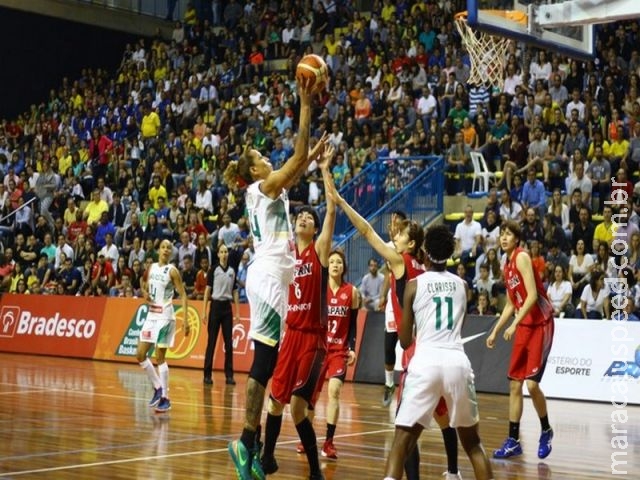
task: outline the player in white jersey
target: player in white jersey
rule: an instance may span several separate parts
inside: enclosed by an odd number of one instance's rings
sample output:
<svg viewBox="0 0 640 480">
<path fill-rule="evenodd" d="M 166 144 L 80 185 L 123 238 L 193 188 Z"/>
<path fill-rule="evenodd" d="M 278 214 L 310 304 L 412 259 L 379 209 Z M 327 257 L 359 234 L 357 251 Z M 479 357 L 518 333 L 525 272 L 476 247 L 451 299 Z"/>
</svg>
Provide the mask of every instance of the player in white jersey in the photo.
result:
<svg viewBox="0 0 640 480">
<path fill-rule="evenodd" d="M 137 359 L 141 366 L 147 374 L 154 388 L 154 395 L 149 405 L 154 408 L 160 413 L 168 411 L 171 407 L 168 392 L 169 369 L 165 359 L 167 349 L 173 346 L 176 329 L 176 322 L 174 309 L 172 301 L 176 290 L 182 301 L 183 317 L 184 321 L 183 326 L 186 337 L 190 332 L 187 311 L 187 296 L 180 273 L 174 265 L 169 263 L 173 250 L 171 242 L 163 239 L 159 247 L 159 261 L 151 265 L 145 274 L 146 278 L 142 285 L 148 304 L 148 313 L 141 330 L 137 350 Z M 155 351 L 158 370 L 157 372 L 148 356 L 148 353 L 152 346 L 156 346 Z"/>
<path fill-rule="evenodd" d="M 438 225 L 427 230 L 424 241 L 427 271 L 408 282 L 405 288 L 402 320 L 398 337 L 403 348 L 408 348 L 414 341 L 414 326 L 415 330 L 415 353 L 409 364 L 402 395 L 395 422 L 395 436 L 387 463 L 385 480 L 401 480 L 406 455 L 414 448 L 422 430 L 429 427 L 430 421 L 440 398 L 444 397 L 449 411 L 451 426 L 456 428 L 461 442 L 472 464 L 476 479 L 486 480 L 492 478 L 492 470 L 481 443 L 478 431 L 479 416 L 475 391 L 473 372 L 469 360 L 464 351 L 460 334 L 467 302 L 465 285 L 460 278 L 446 271 L 446 261 L 454 253 L 454 237 L 446 226 Z"/>
<path fill-rule="evenodd" d="M 294 153 L 279 170 L 274 171 L 269 159 L 253 148 L 245 150 L 238 160 L 230 162 L 224 174 L 225 181 L 230 187 L 248 185 L 245 198 L 255 252 L 247 273 L 246 290 L 250 308 L 250 336 L 254 341 L 254 357 L 247 384 L 244 428 L 240 440 L 230 442 L 228 447 L 239 480 L 264 479 L 264 473 L 260 464 L 259 442 L 255 441 L 263 406 L 266 386 L 274 371 L 285 317 L 287 310 L 289 285 L 292 281 L 295 261 L 292 229 L 289 219 L 288 189 L 295 185 L 312 160 L 321 155 L 328 138 L 326 133 L 310 152 L 309 145 L 312 89 L 299 80 L 300 117 Z"/>
</svg>

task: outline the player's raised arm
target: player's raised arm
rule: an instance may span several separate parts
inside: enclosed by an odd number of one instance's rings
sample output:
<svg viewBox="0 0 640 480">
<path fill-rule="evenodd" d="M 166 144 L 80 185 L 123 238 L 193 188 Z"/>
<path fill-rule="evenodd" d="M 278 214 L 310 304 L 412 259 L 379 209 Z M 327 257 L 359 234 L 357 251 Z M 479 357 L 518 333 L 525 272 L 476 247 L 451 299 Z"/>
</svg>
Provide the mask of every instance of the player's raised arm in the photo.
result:
<svg viewBox="0 0 640 480">
<path fill-rule="evenodd" d="M 402 255 L 396 251 L 396 249 L 385 242 L 365 219 L 352 208 L 338 192 L 333 181 L 326 184 L 326 191 L 327 199 L 331 198 L 345 213 L 357 230 L 382 257 L 389 263 L 391 271 L 397 278 L 401 277 L 404 272 L 404 261 Z"/>
<path fill-rule="evenodd" d="M 336 217 L 336 209 L 334 201 L 327 197 L 326 208 L 326 212 L 321 231 L 316 241 L 315 248 L 321 263 L 324 267 L 328 267 L 328 261 L 331 250 Z M 335 153 L 334 145 L 328 144 L 324 148 L 320 164 L 325 190 L 326 190 L 328 183 L 332 183 L 333 179 L 329 170 L 331 162 Z"/>
<path fill-rule="evenodd" d="M 289 158 L 281 168 L 270 173 L 263 183 L 261 187 L 263 193 L 268 196 L 273 197 L 280 194 L 281 190 L 290 188 L 299 177 L 300 173 L 304 171 L 309 165 L 309 144 L 311 113 L 312 92 L 311 88 L 302 80 L 298 80 L 298 93 L 300 100 L 300 114 L 299 123 L 293 155 Z"/>
</svg>

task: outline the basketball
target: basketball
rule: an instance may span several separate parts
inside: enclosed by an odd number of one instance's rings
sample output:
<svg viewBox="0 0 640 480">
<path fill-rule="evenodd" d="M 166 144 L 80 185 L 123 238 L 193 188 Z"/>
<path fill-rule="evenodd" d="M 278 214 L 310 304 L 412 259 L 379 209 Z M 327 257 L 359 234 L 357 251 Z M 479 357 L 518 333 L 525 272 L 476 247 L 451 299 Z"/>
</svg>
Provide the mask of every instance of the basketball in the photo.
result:
<svg viewBox="0 0 640 480">
<path fill-rule="evenodd" d="M 313 93 L 318 93 L 326 89 L 329 79 L 329 70 L 324 60 L 319 56 L 314 54 L 310 54 L 303 57 L 298 64 L 296 70 L 296 78 L 307 80 L 308 84 L 311 88 Z"/>
</svg>

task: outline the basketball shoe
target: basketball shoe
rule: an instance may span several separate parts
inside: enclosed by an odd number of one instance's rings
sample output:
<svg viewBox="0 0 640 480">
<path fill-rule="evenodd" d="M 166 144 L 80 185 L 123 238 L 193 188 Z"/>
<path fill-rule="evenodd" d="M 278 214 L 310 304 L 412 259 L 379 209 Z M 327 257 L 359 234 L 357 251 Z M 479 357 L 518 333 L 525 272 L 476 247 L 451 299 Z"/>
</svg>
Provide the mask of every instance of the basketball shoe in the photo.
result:
<svg viewBox="0 0 640 480">
<path fill-rule="evenodd" d="M 519 440 L 508 437 L 503 444 L 501 448 L 498 449 L 493 452 L 493 457 L 499 459 L 504 459 L 523 454 L 522 453 L 522 448 Z"/>
<path fill-rule="evenodd" d="M 554 435 L 553 431 L 550 427 L 549 429 L 542 432 L 540 436 L 538 450 L 538 458 L 543 459 L 547 457 L 551 453 L 552 449 L 552 440 Z"/>
<path fill-rule="evenodd" d="M 337 454 L 337 450 L 334 445 L 332 439 L 327 439 L 324 443 L 321 451 L 321 455 L 324 457 L 331 459 L 336 459 L 338 458 Z"/>
<path fill-rule="evenodd" d="M 228 452 L 234 464 L 238 480 L 252 480 L 251 463 L 251 455 L 244 444 L 239 439 L 228 443 Z"/>
<path fill-rule="evenodd" d="M 162 398 L 162 388 L 160 387 L 154 389 L 154 393 L 152 398 L 149 403 L 149 407 L 156 407 L 160 402 Z"/>
<path fill-rule="evenodd" d="M 383 400 L 382 405 L 383 403 L 383 407 L 387 407 L 391 404 L 395 390 L 395 385 L 391 386 L 386 386 L 385 384 L 384 391 Z"/>
<path fill-rule="evenodd" d="M 160 401 L 155 408 L 156 413 L 164 413 L 170 410 L 171 408 L 171 404 L 169 399 L 165 397 L 162 397 Z"/>
</svg>

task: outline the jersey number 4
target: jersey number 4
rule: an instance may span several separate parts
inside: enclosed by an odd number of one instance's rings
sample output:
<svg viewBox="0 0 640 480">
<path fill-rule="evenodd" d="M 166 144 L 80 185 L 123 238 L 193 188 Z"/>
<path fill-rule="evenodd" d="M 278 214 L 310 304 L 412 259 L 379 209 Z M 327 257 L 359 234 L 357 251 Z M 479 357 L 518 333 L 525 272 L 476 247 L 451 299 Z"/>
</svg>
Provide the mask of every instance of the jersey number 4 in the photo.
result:
<svg viewBox="0 0 640 480">
<path fill-rule="evenodd" d="M 436 330 L 442 330 L 443 312 L 443 300 L 445 305 L 444 306 L 446 310 L 446 329 L 451 330 L 453 329 L 453 297 L 433 297 L 433 301 L 435 302 L 436 306 Z"/>
<path fill-rule="evenodd" d="M 251 230 L 254 237 L 259 241 L 261 240 L 261 234 L 259 226 L 258 219 L 257 215 L 254 214 L 254 215 L 250 217 Z"/>
</svg>

